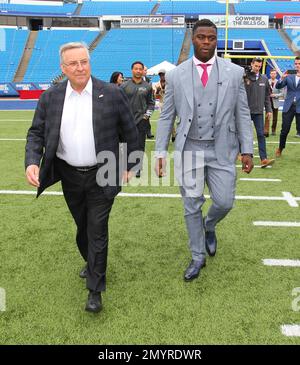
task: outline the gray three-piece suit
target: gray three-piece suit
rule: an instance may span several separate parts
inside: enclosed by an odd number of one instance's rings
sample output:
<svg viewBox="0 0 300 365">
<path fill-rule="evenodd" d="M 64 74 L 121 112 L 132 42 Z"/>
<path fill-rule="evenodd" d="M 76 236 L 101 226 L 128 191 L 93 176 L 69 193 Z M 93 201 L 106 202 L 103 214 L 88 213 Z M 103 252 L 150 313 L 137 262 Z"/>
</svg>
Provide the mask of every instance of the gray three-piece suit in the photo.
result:
<svg viewBox="0 0 300 365">
<path fill-rule="evenodd" d="M 203 193 L 205 181 L 209 189 L 212 200 L 205 222 L 205 230 L 214 231 L 217 222 L 224 218 L 233 205 L 235 192 L 236 178 L 235 162 L 238 152 L 253 154 L 253 133 L 252 126 L 243 79 L 243 69 L 222 58 L 217 57 L 212 67 L 208 82 L 204 88 L 192 58 L 186 61 L 166 74 L 166 90 L 164 103 L 158 125 L 156 140 L 156 157 L 165 157 L 167 152 L 170 137 L 175 118 L 178 115 L 177 130 L 174 151 L 174 159 L 175 175 L 179 183 L 185 211 L 185 219 L 188 232 L 190 249 L 194 260 L 201 260 L 205 255 L 205 243 L 204 226 L 201 209 L 205 199 Z"/>
</svg>

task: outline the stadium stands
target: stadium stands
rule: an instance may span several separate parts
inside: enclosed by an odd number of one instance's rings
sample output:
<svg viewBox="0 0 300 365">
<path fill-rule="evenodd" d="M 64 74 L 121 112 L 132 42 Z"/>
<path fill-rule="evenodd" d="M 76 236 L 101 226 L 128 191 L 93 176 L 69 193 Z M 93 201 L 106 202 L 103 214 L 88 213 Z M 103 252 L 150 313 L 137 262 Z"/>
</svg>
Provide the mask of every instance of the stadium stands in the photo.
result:
<svg viewBox="0 0 300 365">
<path fill-rule="evenodd" d="M 81 16 L 87 16 L 110 15 L 149 15 L 156 2 L 146 1 L 135 1 L 131 2 L 119 1 L 98 1 L 96 2 L 84 2 L 83 6 L 80 13 Z"/>
<path fill-rule="evenodd" d="M 253 2 L 245 1 L 240 3 L 234 4 L 236 14 L 248 14 L 248 15 L 252 14 L 269 15 L 273 16 L 274 14 L 283 12 L 292 13 L 300 12 L 300 6 L 299 2 L 289 1 L 256 1 L 254 5 Z"/>
<path fill-rule="evenodd" d="M 259 40 L 264 40 L 268 48 L 272 55 L 281 56 L 294 56 L 292 52 L 282 38 L 276 29 L 260 29 L 258 33 L 256 29 L 229 29 L 228 35 L 229 39 Z M 289 60 L 276 60 L 278 66 L 284 70 L 291 67 L 293 65 L 293 61 Z M 218 29 L 218 39 L 225 39 L 225 29 Z"/>
<path fill-rule="evenodd" d="M 77 6 L 76 4 L 64 4 L 63 6 L 35 5 L 10 4 L 4 3 L 0 3 L 0 16 L 2 12 L 3 13 L 20 13 L 33 14 L 31 13 L 38 14 L 72 14 L 75 10 Z"/>
<path fill-rule="evenodd" d="M 220 3 L 213 1 L 161 1 L 158 9 L 157 14 L 161 13 L 162 14 L 224 14 L 226 11 L 226 7 L 225 3 Z"/>
<path fill-rule="evenodd" d="M 131 76 L 131 71 L 130 67 L 132 62 L 139 60 L 143 62 L 149 67 L 153 66 L 165 60 L 173 63 L 177 62 L 183 40 L 185 29 L 116 29 L 108 32 L 97 48 L 93 51 L 91 59 L 93 72 L 96 76 L 108 81 L 113 71 L 122 71 L 127 76 Z"/>
<path fill-rule="evenodd" d="M 9 29 L 1 28 L 1 38 L 5 40 L 6 49 L 1 49 L 0 56 L 0 82 L 8 82 L 12 81 L 15 73 L 18 67 L 20 59 L 22 55 L 26 42 L 28 35 L 29 30 L 23 30 Z"/>
<path fill-rule="evenodd" d="M 65 43 L 73 41 L 84 41 L 89 45 L 99 33 L 98 31 L 80 30 L 42 30 L 44 31 L 39 31 L 37 40 L 23 81 L 26 82 L 49 82 L 60 73 L 59 59 L 58 52 L 60 46 Z"/>
</svg>

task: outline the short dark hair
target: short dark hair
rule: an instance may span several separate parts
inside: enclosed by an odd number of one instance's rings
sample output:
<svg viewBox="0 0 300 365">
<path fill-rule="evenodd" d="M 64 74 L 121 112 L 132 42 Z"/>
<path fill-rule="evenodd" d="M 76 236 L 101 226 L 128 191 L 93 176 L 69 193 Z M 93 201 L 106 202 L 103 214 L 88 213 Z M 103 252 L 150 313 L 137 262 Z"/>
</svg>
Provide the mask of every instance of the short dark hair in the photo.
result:
<svg viewBox="0 0 300 365">
<path fill-rule="evenodd" d="M 211 27 L 215 29 L 217 33 L 217 28 L 216 26 L 211 20 L 207 19 L 203 18 L 205 19 L 203 19 L 196 21 L 193 27 L 192 33 L 194 34 L 196 30 L 200 27 Z"/>
<path fill-rule="evenodd" d="M 261 63 L 263 62 L 263 59 L 259 57 L 254 57 L 251 62 L 252 63 L 256 62 Z"/>
<path fill-rule="evenodd" d="M 300 60 L 300 56 L 296 56 L 295 59 L 296 60 Z"/>
<path fill-rule="evenodd" d="M 136 62 L 132 63 L 131 68 L 132 70 L 133 68 L 136 64 L 140 64 L 144 69 L 144 64 L 140 61 L 134 61 Z"/>
</svg>

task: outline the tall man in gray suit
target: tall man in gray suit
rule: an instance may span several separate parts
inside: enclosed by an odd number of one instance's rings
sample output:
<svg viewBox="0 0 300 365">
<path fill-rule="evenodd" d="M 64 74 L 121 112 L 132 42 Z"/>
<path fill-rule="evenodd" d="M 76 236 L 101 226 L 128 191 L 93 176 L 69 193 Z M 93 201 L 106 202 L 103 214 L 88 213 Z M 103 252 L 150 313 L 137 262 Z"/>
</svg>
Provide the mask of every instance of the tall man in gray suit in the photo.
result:
<svg viewBox="0 0 300 365">
<path fill-rule="evenodd" d="M 61 68 L 68 80 L 53 86 L 42 94 L 36 109 L 32 123 L 27 136 L 25 163 L 27 181 L 38 189 L 38 196 L 48 187 L 61 180 L 65 200 L 77 226 L 76 240 L 80 253 L 87 265 L 81 276 L 86 278 L 86 285 L 89 292 L 85 310 L 98 313 L 102 308 L 101 294 L 106 288 L 106 275 L 108 244 L 108 219 L 115 197 L 121 189 L 121 175 L 126 182 L 131 178 L 130 166 L 125 166 L 124 174 L 119 167 L 119 141 L 126 143 L 128 155 L 138 149 L 138 135 L 128 101 L 123 91 L 117 86 L 103 82 L 91 76 L 88 47 L 81 43 L 69 43 L 62 46 L 60 50 Z M 101 178 L 101 171 L 107 172 L 108 178 Z M 108 157 L 110 165 L 106 162 Z"/>
<path fill-rule="evenodd" d="M 201 269 L 206 265 L 206 250 L 209 256 L 214 256 L 216 252 L 217 240 L 215 232 L 216 224 L 223 219 L 232 208 L 235 194 L 236 175 L 235 162 L 240 147 L 242 158 L 242 170 L 249 174 L 253 167 L 253 133 L 252 126 L 243 79 L 244 69 L 216 56 L 215 51 L 217 43 L 217 28 L 210 20 L 203 19 L 196 22 L 193 29 L 192 41 L 194 48 L 194 56 L 166 74 L 166 89 L 164 105 L 158 124 L 156 142 L 156 173 L 160 176 L 165 175 L 166 158 L 169 141 L 176 115 L 179 117 L 175 146 L 174 159 L 175 173 L 179 183 L 185 211 L 185 218 L 189 239 L 189 243 L 192 259 L 184 274 L 184 281 L 190 281 L 198 277 Z M 212 203 L 206 218 L 202 218 L 201 208 L 205 200 L 203 193 L 205 181 L 209 187 Z"/>
</svg>

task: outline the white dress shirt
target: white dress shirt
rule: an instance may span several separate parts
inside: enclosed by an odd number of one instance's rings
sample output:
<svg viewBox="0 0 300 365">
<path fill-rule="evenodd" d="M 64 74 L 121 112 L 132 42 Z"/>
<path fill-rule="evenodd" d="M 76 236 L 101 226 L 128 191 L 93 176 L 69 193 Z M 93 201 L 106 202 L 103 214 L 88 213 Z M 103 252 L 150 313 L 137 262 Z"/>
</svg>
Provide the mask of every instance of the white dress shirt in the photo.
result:
<svg viewBox="0 0 300 365">
<path fill-rule="evenodd" d="M 90 78 L 84 90 L 80 93 L 76 92 L 68 80 L 66 91 L 62 116 L 58 149 L 56 153 L 57 157 L 66 161 L 70 165 L 78 167 L 89 166 L 93 166 L 97 164 L 93 126 L 92 95 L 92 80 Z"/>
<path fill-rule="evenodd" d="M 200 77 L 200 79 L 202 78 L 203 70 L 203 69 L 204 68 L 197 66 L 201 64 L 205 64 L 205 63 L 199 60 L 194 56 L 193 57 L 193 61 L 196 67 Z M 208 67 L 207 66 L 208 79 L 212 70 L 212 67 L 215 62 L 216 58 L 215 54 L 211 59 L 206 62 L 207 63 L 212 65 Z"/>
<path fill-rule="evenodd" d="M 296 85 L 297 87 L 300 80 L 300 77 L 298 76 L 296 76 Z"/>
</svg>

